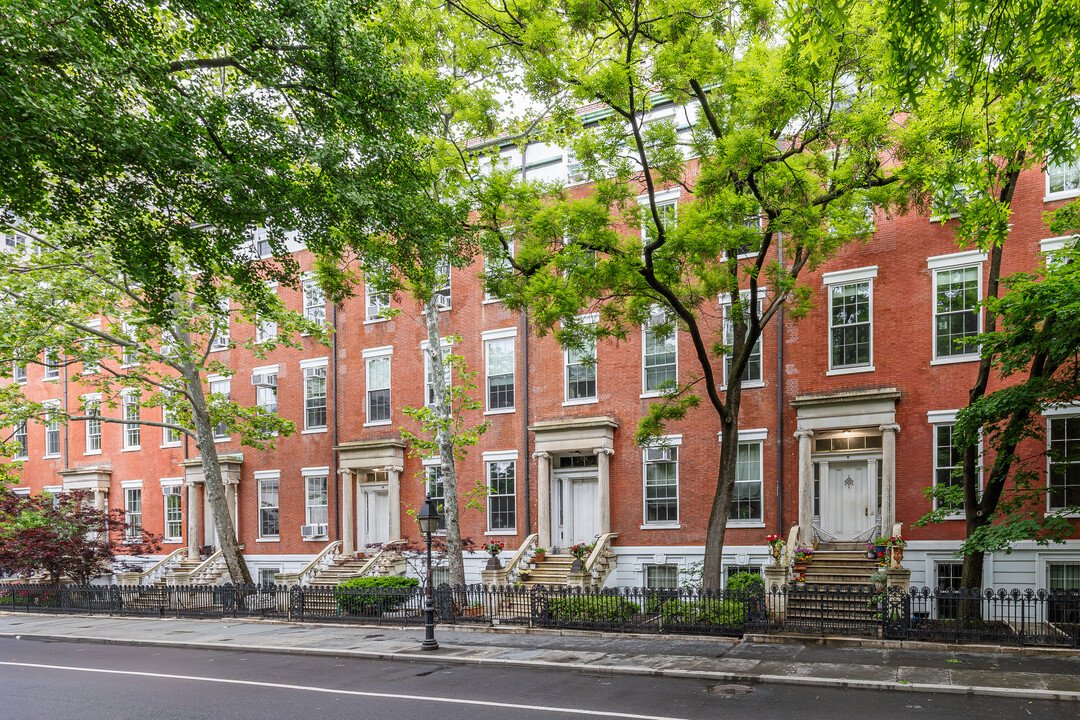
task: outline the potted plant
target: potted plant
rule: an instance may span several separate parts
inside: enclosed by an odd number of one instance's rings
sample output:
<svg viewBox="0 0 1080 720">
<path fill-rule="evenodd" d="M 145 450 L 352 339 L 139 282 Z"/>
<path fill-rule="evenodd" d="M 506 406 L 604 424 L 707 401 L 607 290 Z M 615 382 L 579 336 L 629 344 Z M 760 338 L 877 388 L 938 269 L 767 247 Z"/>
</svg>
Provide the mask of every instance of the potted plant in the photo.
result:
<svg viewBox="0 0 1080 720">
<path fill-rule="evenodd" d="M 866 543 L 866 549 L 867 559 L 873 560 L 877 560 L 877 552 L 874 543 Z"/>
<path fill-rule="evenodd" d="M 533 551 L 534 554 L 533 559 L 536 562 L 542 562 L 544 559 L 547 552 L 545 548 L 541 547 L 536 547 Z"/>
<path fill-rule="evenodd" d="M 571 572 L 582 572 L 584 569 L 583 562 L 593 550 L 593 544 L 579 543 L 568 548 L 570 553 L 575 559 L 571 568 Z"/>
<path fill-rule="evenodd" d="M 877 570 L 870 575 L 870 580 L 874 587 L 875 591 L 879 593 L 884 590 L 887 582 L 887 574 L 882 570 Z"/>
<path fill-rule="evenodd" d="M 485 569 L 490 570 L 500 570 L 502 567 L 499 557 L 504 548 L 504 544 L 496 540 L 492 540 L 482 545 L 482 549 L 487 552 L 490 556 Z"/>
<path fill-rule="evenodd" d="M 796 573 L 804 573 L 807 565 L 811 560 L 814 552 L 812 548 L 806 547 L 798 547 L 794 549 L 793 562 L 793 568 Z"/>
<path fill-rule="evenodd" d="M 888 543 L 888 547 L 892 555 L 893 567 L 899 568 L 907 542 L 902 536 L 894 536 L 889 538 Z"/>
<path fill-rule="evenodd" d="M 779 565 L 781 555 L 786 545 L 785 541 L 779 534 L 771 534 L 767 536 L 767 542 L 769 546 L 771 555 L 775 565 Z"/>
<path fill-rule="evenodd" d="M 484 614 L 482 604 L 478 602 L 474 602 L 465 608 L 464 615 L 468 617 L 478 617 Z"/>
<path fill-rule="evenodd" d="M 873 542 L 875 556 L 880 556 L 880 554 L 884 553 L 887 548 L 889 541 L 889 537 L 885 536 L 878 536 Z"/>
<path fill-rule="evenodd" d="M 532 574 L 532 570 L 528 568 L 523 568 L 518 571 L 518 576 L 520 581 L 524 582 L 529 580 Z"/>
</svg>

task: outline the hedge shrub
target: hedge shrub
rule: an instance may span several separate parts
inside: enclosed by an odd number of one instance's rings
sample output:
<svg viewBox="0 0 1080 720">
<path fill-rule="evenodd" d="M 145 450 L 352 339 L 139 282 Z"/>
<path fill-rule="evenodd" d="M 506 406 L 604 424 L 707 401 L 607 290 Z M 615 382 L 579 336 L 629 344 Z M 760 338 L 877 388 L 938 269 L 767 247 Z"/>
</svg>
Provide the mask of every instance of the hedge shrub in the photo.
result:
<svg viewBox="0 0 1080 720">
<path fill-rule="evenodd" d="M 661 607 L 661 617 L 664 623 L 687 625 L 742 626 L 745 622 L 747 609 L 744 603 L 736 600 L 722 600 L 703 599 L 694 601 L 670 600 Z"/>
<path fill-rule="evenodd" d="M 547 605 L 550 618 L 556 620 L 572 621 L 627 622 L 640 612 L 640 606 L 621 597 L 613 595 L 600 595 L 549 599 Z"/>
<path fill-rule="evenodd" d="M 764 579 L 760 573 L 744 572 L 733 573 L 726 583 L 725 589 L 750 594 L 758 592 L 764 592 L 765 586 Z"/>
<path fill-rule="evenodd" d="M 339 611 L 345 614 L 376 616 L 394 609 L 406 601 L 411 594 L 411 590 L 419 587 L 419 580 L 415 578 L 392 576 L 384 577 L 367 577 L 357 578 L 342 582 L 336 587 L 335 596 Z"/>
</svg>

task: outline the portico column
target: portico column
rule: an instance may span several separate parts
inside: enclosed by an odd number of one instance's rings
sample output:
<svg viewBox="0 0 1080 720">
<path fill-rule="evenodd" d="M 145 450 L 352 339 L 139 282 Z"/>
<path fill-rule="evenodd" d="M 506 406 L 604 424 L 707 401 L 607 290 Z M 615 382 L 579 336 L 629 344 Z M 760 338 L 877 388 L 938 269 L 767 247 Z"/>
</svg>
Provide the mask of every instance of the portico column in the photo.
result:
<svg viewBox="0 0 1080 720">
<path fill-rule="evenodd" d="M 537 459 L 538 468 L 537 473 L 537 519 L 538 545 L 551 551 L 550 482 L 551 465 L 549 452 L 543 451 L 533 452 L 533 457 Z"/>
<path fill-rule="evenodd" d="M 400 474 L 403 470 L 403 466 L 387 466 L 383 469 L 387 472 L 388 482 L 389 540 L 396 540 L 401 538 Z"/>
<path fill-rule="evenodd" d="M 239 537 L 238 519 L 236 509 L 236 498 L 237 484 L 234 482 L 226 482 L 225 485 L 227 510 L 232 521 L 234 534 Z"/>
<path fill-rule="evenodd" d="M 600 535 L 611 532 L 610 509 L 610 456 L 614 454 L 614 450 L 610 448 L 595 448 L 593 452 L 597 455 L 598 469 L 598 522 Z"/>
<path fill-rule="evenodd" d="M 882 469 L 881 526 L 880 531 L 882 535 L 890 536 L 895 522 L 895 493 L 896 475 L 895 471 L 896 451 L 896 435 L 900 429 L 898 424 L 893 423 L 878 426 L 883 435 L 882 450 Z"/>
<path fill-rule="evenodd" d="M 107 492 L 102 489 L 98 488 L 94 490 L 94 505 L 96 510 L 103 512 L 107 510 L 106 500 L 107 496 Z"/>
<path fill-rule="evenodd" d="M 793 434 L 799 440 L 799 510 L 798 514 L 799 530 L 798 543 L 809 546 L 813 539 L 812 527 L 813 505 L 813 482 L 812 439 L 814 434 L 812 430 L 798 430 Z"/>
<path fill-rule="evenodd" d="M 348 557 L 354 556 L 356 549 L 356 522 L 355 511 L 356 507 L 355 496 L 355 476 L 353 470 L 348 468 L 341 468 L 340 472 L 342 479 L 342 520 L 343 524 L 342 541 L 342 554 Z"/>
<path fill-rule="evenodd" d="M 187 487 L 188 491 L 187 508 L 187 551 L 189 560 L 196 560 L 200 558 L 199 547 L 199 513 L 200 501 L 198 489 L 198 485 L 194 483 L 188 483 Z"/>
</svg>

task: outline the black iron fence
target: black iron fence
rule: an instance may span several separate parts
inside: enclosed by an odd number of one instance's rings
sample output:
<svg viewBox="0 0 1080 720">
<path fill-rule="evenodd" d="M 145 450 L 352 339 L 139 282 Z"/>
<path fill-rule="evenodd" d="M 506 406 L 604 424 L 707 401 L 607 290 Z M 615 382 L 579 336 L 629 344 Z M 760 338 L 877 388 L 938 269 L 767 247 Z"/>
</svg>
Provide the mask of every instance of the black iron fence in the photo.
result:
<svg viewBox="0 0 1080 720">
<path fill-rule="evenodd" d="M 437 622 L 447 624 L 516 625 L 623 632 L 704 634 L 738 636 L 748 633 L 773 634 L 785 633 L 879 637 L 889 639 L 1080 647 L 1080 590 L 1029 591 L 923 589 L 875 591 L 871 588 L 797 585 L 769 589 L 717 590 L 620 588 L 605 590 L 582 590 L 559 586 L 531 588 L 471 585 L 463 587 L 440 586 L 434 596 Z M 182 586 L 93 586 L 0 584 L 0 610 L 36 613 L 65 613 L 188 618 L 228 618 L 251 617 L 296 621 L 418 626 L 424 623 L 422 588 L 293 587 L 260 585 Z"/>
</svg>

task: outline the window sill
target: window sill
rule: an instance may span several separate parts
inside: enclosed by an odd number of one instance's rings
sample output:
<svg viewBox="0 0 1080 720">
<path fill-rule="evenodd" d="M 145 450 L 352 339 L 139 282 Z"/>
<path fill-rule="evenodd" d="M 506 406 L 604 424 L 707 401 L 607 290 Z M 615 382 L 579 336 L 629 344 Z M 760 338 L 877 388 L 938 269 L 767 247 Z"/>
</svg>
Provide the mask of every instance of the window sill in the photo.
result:
<svg viewBox="0 0 1080 720">
<path fill-rule="evenodd" d="M 964 356 L 959 356 L 943 358 L 936 358 L 931 360 L 930 365 L 932 366 L 953 364 L 971 362 L 977 362 L 981 359 L 979 355 L 962 355 Z"/>
<path fill-rule="evenodd" d="M 328 432 L 328 429 L 325 427 L 318 428 L 306 429 L 301 432 L 302 435 L 319 434 Z"/>
<path fill-rule="evenodd" d="M 768 385 L 763 381 L 754 381 L 750 382 L 745 382 L 741 385 L 741 389 L 745 390 L 750 389 L 758 389 L 766 387 Z M 728 387 L 726 384 L 719 386 L 719 390 L 723 392 L 727 391 Z"/>
<path fill-rule="evenodd" d="M 178 448 L 182 446 L 182 443 L 167 443 L 159 445 L 159 449 L 165 449 Z"/>
<path fill-rule="evenodd" d="M 1075 190 L 1061 191 L 1060 192 L 1046 193 L 1043 200 L 1044 203 L 1073 198 L 1080 196 L 1080 189 Z"/>
<path fill-rule="evenodd" d="M 662 391 L 646 391 L 641 393 L 639 397 L 640 399 L 644 399 L 657 398 L 664 397 L 666 393 Z"/>
<path fill-rule="evenodd" d="M 1075 519 L 1080 518 L 1080 513 L 1072 513 L 1060 515 L 1060 517 L 1071 519 Z M 1058 515 L 1053 510 L 1044 513 L 1044 517 L 1049 517 Z"/>
<path fill-rule="evenodd" d="M 827 370 L 826 376 L 838 376 L 874 372 L 876 368 L 872 365 L 867 366 L 847 367 Z"/>
<path fill-rule="evenodd" d="M 482 305 L 499 304 L 505 302 L 499 298 L 486 298 L 482 300 Z"/>
<path fill-rule="evenodd" d="M 280 537 L 268 537 L 266 538 L 258 538 L 254 541 L 257 543 L 261 543 L 280 542 Z"/>
<path fill-rule="evenodd" d="M 224 437 L 220 438 L 216 437 L 214 439 L 215 444 L 226 443 L 231 441 L 231 436 L 227 436 L 229 437 Z"/>
<path fill-rule="evenodd" d="M 593 404 L 598 404 L 599 400 L 595 398 L 587 398 L 568 400 L 563 402 L 562 405 L 564 407 Z"/>
<path fill-rule="evenodd" d="M 302 542 L 324 542 L 328 541 L 328 535 L 323 535 L 325 536 L 302 538 Z"/>
<path fill-rule="evenodd" d="M 484 534 L 486 536 L 515 536 L 518 534 L 516 530 L 498 530 L 496 531 L 485 531 Z"/>
<path fill-rule="evenodd" d="M 762 528 L 767 527 L 763 521 L 731 521 L 729 520 L 726 525 L 727 528 Z"/>
<path fill-rule="evenodd" d="M 367 319 L 361 323 L 363 325 L 372 325 L 389 322 L 392 318 L 375 318 L 373 319 Z"/>
<path fill-rule="evenodd" d="M 101 455 L 103 451 L 99 450 L 96 450 L 92 451 L 88 451 L 83 453 L 84 456 L 92 456 Z"/>
<path fill-rule="evenodd" d="M 119 451 L 123 453 L 126 452 L 133 452 L 142 450 L 141 446 L 135 446 L 123 448 Z"/>
<path fill-rule="evenodd" d="M 44 461 L 45 460 L 60 459 L 62 455 L 58 454 L 47 454 L 43 456 Z M 24 459 L 29 459 L 28 457 Z"/>
<path fill-rule="evenodd" d="M 483 415 L 496 415 L 511 414 L 516 412 L 516 408 L 513 407 L 509 408 L 503 408 L 492 410 L 488 410 L 484 411 Z"/>
<path fill-rule="evenodd" d="M 666 530 L 681 529 L 681 524 L 644 524 L 640 525 L 640 530 Z"/>
<path fill-rule="evenodd" d="M 376 427 L 392 425 L 392 420 L 380 420 L 382 421 L 367 422 L 362 425 L 362 427 Z"/>
<path fill-rule="evenodd" d="M 178 545 L 183 543 L 183 540 L 178 538 L 179 539 L 166 539 L 162 540 L 162 544 L 167 545 Z"/>
</svg>

